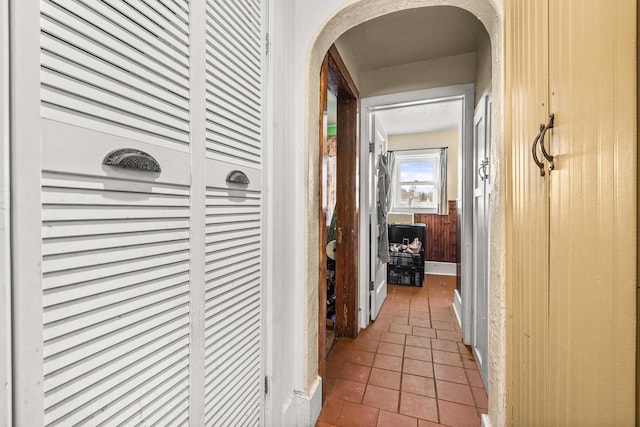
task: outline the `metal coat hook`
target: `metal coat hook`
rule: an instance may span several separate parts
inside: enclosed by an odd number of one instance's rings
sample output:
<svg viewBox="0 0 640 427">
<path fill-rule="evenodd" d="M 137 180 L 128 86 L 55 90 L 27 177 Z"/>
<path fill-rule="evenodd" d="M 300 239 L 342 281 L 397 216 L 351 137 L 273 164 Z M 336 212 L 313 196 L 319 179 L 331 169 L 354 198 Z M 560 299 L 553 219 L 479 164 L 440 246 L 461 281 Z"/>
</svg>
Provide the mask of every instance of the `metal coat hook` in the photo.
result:
<svg viewBox="0 0 640 427">
<path fill-rule="evenodd" d="M 132 169 L 158 173 L 161 172 L 161 168 L 157 160 L 147 153 L 136 149 L 128 148 L 121 148 L 113 151 L 106 155 L 102 162 L 103 164 L 121 168 Z"/>
</svg>

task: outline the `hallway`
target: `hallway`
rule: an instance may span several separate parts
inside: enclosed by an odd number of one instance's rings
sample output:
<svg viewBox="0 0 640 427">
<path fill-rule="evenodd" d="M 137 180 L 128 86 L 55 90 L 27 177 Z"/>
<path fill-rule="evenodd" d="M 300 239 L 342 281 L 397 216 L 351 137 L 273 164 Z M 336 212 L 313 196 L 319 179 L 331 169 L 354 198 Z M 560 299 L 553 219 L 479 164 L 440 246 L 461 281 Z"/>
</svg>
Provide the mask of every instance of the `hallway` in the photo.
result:
<svg viewBox="0 0 640 427">
<path fill-rule="evenodd" d="M 483 387 L 471 349 L 463 344 L 452 308 L 453 292 L 455 288 L 455 277 L 426 275 L 424 288 L 389 285 L 387 298 L 376 321 L 360 333 L 357 339 L 339 339 L 327 360 L 326 399 L 316 427 L 338 426 L 342 427 L 369 426 L 391 427 L 398 426 L 424 427 L 441 425 L 452 426 L 480 426 L 480 414 L 487 413 L 487 395 Z"/>
</svg>

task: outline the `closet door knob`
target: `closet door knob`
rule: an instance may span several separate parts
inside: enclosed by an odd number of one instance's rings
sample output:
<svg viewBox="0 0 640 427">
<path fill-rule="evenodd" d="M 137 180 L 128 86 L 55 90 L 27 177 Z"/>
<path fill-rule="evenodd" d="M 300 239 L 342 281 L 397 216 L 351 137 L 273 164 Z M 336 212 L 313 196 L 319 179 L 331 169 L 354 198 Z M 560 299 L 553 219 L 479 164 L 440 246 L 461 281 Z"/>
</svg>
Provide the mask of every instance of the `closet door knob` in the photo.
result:
<svg viewBox="0 0 640 427">
<path fill-rule="evenodd" d="M 533 159 L 538 168 L 539 168 L 540 176 L 543 177 L 545 176 L 544 163 L 538 159 L 537 154 L 536 146 L 540 140 L 544 129 L 545 128 L 544 124 L 540 124 L 540 130 L 538 134 L 534 140 L 532 146 L 531 151 Z"/>
<path fill-rule="evenodd" d="M 545 146 L 545 138 L 546 132 L 554 127 L 554 114 L 550 114 L 547 125 L 540 125 L 543 126 L 540 139 L 540 144 L 541 150 L 543 155 L 549 163 L 549 171 L 554 170 L 554 157 L 546 151 Z"/>
</svg>

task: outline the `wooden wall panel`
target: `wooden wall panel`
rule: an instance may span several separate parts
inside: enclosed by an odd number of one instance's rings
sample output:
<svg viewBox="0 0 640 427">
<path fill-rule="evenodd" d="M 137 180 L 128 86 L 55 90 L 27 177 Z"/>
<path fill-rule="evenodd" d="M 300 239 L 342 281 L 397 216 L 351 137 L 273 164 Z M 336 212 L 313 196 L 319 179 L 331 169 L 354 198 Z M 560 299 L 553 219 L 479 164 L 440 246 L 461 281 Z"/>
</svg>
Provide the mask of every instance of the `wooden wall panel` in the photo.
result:
<svg viewBox="0 0 640 427">
<path fill-rule="evenodd" d="M 456 201 L 449 201 L 449 212 L 448 216 L 432 214 L 414 214 L 414 222 L 425 224 L 426 228 L 425 261 L 432 261 L 456 263 L 459 258 L 459 252 L 457 246 L 457 226 Z"/>
</svg>

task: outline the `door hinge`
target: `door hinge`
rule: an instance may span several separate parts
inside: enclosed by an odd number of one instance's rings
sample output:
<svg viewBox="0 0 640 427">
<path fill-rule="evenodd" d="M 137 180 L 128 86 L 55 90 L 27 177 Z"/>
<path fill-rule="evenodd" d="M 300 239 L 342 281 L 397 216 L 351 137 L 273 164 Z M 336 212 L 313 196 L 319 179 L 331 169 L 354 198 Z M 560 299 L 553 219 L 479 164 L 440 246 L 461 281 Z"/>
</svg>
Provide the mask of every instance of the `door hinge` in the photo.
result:
<svg viewBox="0 0 640 427">
<path fill-rule="evenodd" d="M 265 395 L 267 395 L 269 390 L 269 385 L 268 378 L 269 377 L 265 376 L 264 381 L 264 387 Z"/>
<path fill-rule="evenodd" d="M 374 285 L 374 281 L 370 281 L 369 288 L 370 291 L 373 291 L 375 289 Z"/>
<path fill-rule="evenodd" d="M 271 46 L 270 37 L 269 33 L 266 33 L 265 36 L 265 52 L 268 57 L 270 54 L 270 50 Z"/>
<path fill-rule="evenodd" d="M 372 153 L 374 152 L 375 148 L 375 144 L 374 142 L 370 142 L 369 145 L 369 152 Z"/>
</svg>

